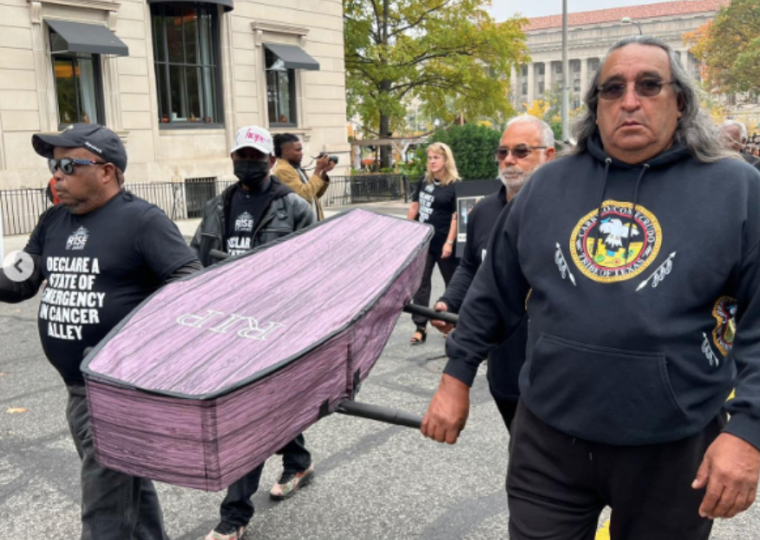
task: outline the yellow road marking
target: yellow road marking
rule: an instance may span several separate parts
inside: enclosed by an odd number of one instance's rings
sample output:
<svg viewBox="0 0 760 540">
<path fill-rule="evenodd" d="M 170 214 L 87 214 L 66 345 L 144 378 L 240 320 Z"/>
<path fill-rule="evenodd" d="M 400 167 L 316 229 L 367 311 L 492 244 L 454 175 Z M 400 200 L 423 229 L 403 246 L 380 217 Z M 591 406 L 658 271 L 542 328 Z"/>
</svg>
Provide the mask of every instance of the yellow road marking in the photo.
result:
<svg viewBox="0 0 760 540">
<path fill-rule="evenodd" d="M 595 540 L 610 540 L 610 534 L 609 530 L 610 524 L 609 520 L 604 523 L 604 525 L 597 531 L 596 535 Z"/>
</svg>

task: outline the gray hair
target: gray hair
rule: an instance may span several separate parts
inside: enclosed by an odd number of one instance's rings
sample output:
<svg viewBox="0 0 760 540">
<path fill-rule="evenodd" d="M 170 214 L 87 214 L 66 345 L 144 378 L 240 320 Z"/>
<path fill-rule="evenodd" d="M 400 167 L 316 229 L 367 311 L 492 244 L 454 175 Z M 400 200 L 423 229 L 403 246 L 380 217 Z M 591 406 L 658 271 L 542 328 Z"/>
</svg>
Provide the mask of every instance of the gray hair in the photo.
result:
<svg viewBox="0 0 760 540">
<path fill-rule="evenodd" d="M 709 163 L 738 157 L 736 153 L 724 147 L 717 128 L 710 118 L 700 108 L 700 93 L 694 81 L 681 66 L 673 49 L 660 39 L 644 36 L 632 36 L 619 41 L 610 48 L 605 58 L 601 63 L 584 97 L 587 110 L 574 127 L 574 132 L 577 142 L 576 146 L 569 151 L 570 154 L 578 154 L 587 151 L 589 140 L 598 133 L 597 121 L 597 107 L 599 99 L 598 88 L 601 83 L 601 72 L 611 53 L 628 45 L 636 44 L 660 48 L 668 54 L 673 83 L 682 114 L 677 125 L 674 136 L 675 141 L 684 145 L 695 159 L 704 163 Z"/>
<path fill-rule="evenodd" d="M 741 142 L 744 143 L 748 141 L 748 135 L 747 130 L 745 125 L 737 120 L 729 119 L 724 122 L 721 127 L 723 128 L 728 127 L 737 127 L 740 131 Z"/>
<path fill-rule="evenodd" d="M 513 118 L 507 122 L 505 130 L 515 124 L 522 123 L 527 123 L 534 124 L 540 131 L 541 145 L 550 148 L 554 148 L 555 144 L 555 140 L 553 131 L 548 123 L 536 117 L 525 114 Z"/>
</svg>

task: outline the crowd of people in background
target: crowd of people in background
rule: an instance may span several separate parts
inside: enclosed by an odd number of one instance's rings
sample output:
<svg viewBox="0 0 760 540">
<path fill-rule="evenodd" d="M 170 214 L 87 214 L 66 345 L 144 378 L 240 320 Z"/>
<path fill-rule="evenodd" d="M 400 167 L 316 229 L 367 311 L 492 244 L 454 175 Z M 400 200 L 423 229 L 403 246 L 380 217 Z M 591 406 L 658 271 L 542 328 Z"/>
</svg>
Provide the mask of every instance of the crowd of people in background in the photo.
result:
<svg viewBox="0 0 760 540">
<path fill-rule="evenodd" d="M 470 211 L 462 260 L 456 258 L 458 169 L 452 149 L 439 142 L 427 147 L 427 171 L 415 187 L 407 217 L 434 228 L 416 304 L 429 305 L 436 266 L 447 288 L 433 309 L 460 315 L 458 326 L 432 321 L 446 339 L 448 364 L 422 424 L 422 434 L 436 441 L 455 443 L 469 412 L 469 389 L 480 363 L 487 359 L 489 387 L 511 437 L 507 489 L 512 540 L 591 539 L 603 507 L 612 506 L 612 539 L 708 539 L 714 518 L 735 516 L 753 503 L 760 474 L 760 302 L 760 160 L 743 124 L 732 120 L 716 127 L 700 109 L 696 88 L 669 46 L 653 38 L 633 37 L 617 43 L 602 63 L 584 100 L 588 109 L 577 125 L 577 142 L 558 157 L 552 128 L 540 119 L 523 115 L 509 120 L 494 154 L 500 185 Z M 320 200 L 328 188 L 335 161 L 321 154 L 311 175 L 302 168 L 304 149 L 299 137 L 250 126 L 239 129 L 229 157 L 237 182 L 205 205 L 202 220 L 189 247 L 164 212 L 122 189 L 128 156 L 117 134 L 98 125 L 78 124 L 56 135 L 34 135 L 32 145 L 51 170 L 50 196 L 57 204 L 41 216 L 25 250 L 35 263 L 33 276 L 18 282 L 0 272 L 0 302 L 14 303 L 33 298 L 45 281 L 53 287 L 50 260 L 83 256 L 99 261 L 97 287 L 108 298 L 79 335 L 60 336 L 48 330 L 40 310 L 40 335 L 46 356 L 61 375 L 69 395 L 66 416 L 82 466 L 82 540 L 166 539 L 162 513 L 152 482 L 101 468 L 94 457 L 84 382 L 79 367 L 84 350 L 95 345 L 141 301 L 167 283 L 189 276 L 227 256 L 238 256 L 317 224 L 325 218 Z M 255 512 L 251 498 L 259 486 L 263 464 L 231 485 L 220 507 L 220 520 L 205 540 L 241 540 Z M 273 500 L 287 500 L 312 479 L 316 468 L 302 434 L 281 449 L 283 473 L 269 492 Z M 427 337 L 427 318 L 415 316 L 411 346 L 424 345 Z M 731 313 L 738 330 L 729 335 L 723 313 Z M 734 387 L 737 395 L 726 406 L 726 398 Z"/>
</svg>

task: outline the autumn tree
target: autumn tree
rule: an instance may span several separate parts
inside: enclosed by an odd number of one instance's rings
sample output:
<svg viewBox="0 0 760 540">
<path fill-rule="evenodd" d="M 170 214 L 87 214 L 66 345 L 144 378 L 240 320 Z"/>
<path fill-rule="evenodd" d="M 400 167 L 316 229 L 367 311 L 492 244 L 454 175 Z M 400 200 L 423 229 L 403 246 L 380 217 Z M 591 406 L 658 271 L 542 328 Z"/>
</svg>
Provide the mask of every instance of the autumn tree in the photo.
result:
<svg viewBox="0 0 760 540">
<path fill-rule="evenodd" d="M 702 26 L 695 31 L 684 35 L 684 41 L 691 46 L 691 53 L 702 63 L 702 76 L 706 89 L 717 93 L 760 92 L 760 2 L 756 0 L 732 0 L 729 6 L 721 8 L 714 20 Z"/>
<path fill-rule="evenodd" d="M 394 127 L 402 125 L 407 103 L 415 97 L 422 101 L 424 114 L 449 122 L 462 113 L 467 118 L 513 113 L 508 97 L 508 75 L 512 67 L 527 61 L 527 47 L 522 29 L 525 19 L 511 19 L 498 25 L 486 11 L 488 0 L 344 0 L 344 29 L 347 96 L 350 114 L 359 114 L 366 126 L 387 137 Z M 382 167 L 390 166 L 390 154 L 386 149 L 382 156 Z"/>
</svg>

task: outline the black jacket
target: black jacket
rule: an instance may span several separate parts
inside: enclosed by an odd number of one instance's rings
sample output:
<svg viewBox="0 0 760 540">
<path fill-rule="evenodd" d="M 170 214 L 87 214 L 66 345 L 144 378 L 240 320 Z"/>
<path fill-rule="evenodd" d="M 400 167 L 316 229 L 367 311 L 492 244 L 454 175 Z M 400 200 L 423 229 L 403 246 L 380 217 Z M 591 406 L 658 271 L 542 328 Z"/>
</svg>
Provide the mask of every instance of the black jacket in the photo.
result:
<svg viewBox="0 0 760 540">
<path fill-rule="evenodd" d="M 314 212 L 306 201 L 297 195 L 289 188 L 279 183 L 275 176 L 271 176 L 271 187 L 261 196 L 268 196 L 270 200 L 261 220 L 254 230 L 252 248 L 263 245 L 316 223 Z M 227 226 L 232 198 L 240 187 L 237 183 L 226 189 L 223 193 L 209 201 L 204 208 L 202 221 L 189 245 L 197 254 L 204 267 L 215 264 L 218 260 L 210 255 L 211 250 L 225 251 Z"/>
<path fill-rule="evenodd" d="M 520 373 L 520 398 L 528 409 L 544 422 L 569 435 L 601 443 L 629 446 L 662 443 L 686 438 L 703 430 L 725 407 L 732 417 L 724 430 L 760 448 L 760 207 L 760 173 L 741 160 L 727 159 L 708 164 L 700 162 L 678 144 L 643 164 L 629 165 L 609 158 L 595 138 L 586 152 L 554 161 L 540 168 L 512 202 L 514 207 L 496 223 L 485 263 L 481 266 L 460 312 L 458 328 L 447 341 L 447 373 L 471 385 L 479 362 L 523 321 L 527 294 L 532 289 L 527 305 L 530 321 L 526 361 Z M 733 387 L 737 396 L 725 403 Z"/>
<path fill-rule="evenodd" d="M 476 274 L 486 256 L 488 243 L 495 224 L 503 210 L 508 207 L 506 200 L 506 189 L 503 185 L 499 192 L 489 195 L 475 205 L 468 218 L 465 249 L 460 263 L 440 300 L 446 304 L 450 313 L 458 313 Z M 488 379 L 491 392 L 495 399 L 513 401 L 519 398 L 518 376 L 524 360 L 527 337 L 528 319 L 527 314 L 517 330 L 488 355 Z"/>
</svg>

